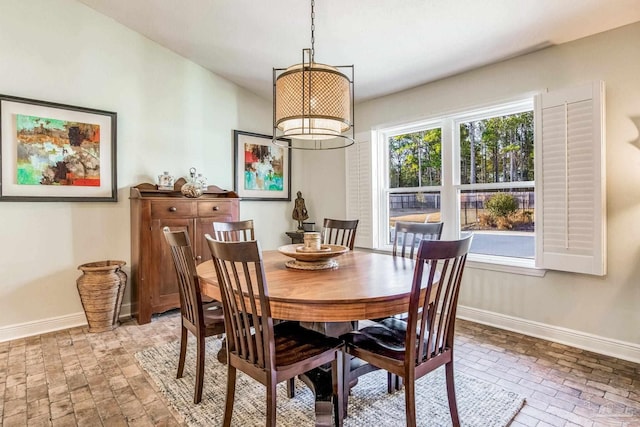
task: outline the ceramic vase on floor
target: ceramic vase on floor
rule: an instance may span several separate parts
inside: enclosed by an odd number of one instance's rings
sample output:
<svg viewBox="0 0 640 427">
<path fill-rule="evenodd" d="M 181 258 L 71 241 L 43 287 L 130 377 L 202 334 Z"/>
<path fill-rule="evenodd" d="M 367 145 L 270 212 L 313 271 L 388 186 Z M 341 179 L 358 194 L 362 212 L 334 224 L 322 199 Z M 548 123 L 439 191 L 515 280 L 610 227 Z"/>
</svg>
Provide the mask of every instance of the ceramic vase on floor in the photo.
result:
<svg viewBox="0 0 640 427">
<path fill-rule="evenodd" d="M 122 261 L 107 260 L 83 264 L 77 267 L 84 273 L 77 280 L 77 286 L 89 327 L 89 332 L 102 332 L 111 330 L 118 326 L 118 320 L 127 279 L 126 273 L 121 269 L 126 263 Z"/>
</svg>

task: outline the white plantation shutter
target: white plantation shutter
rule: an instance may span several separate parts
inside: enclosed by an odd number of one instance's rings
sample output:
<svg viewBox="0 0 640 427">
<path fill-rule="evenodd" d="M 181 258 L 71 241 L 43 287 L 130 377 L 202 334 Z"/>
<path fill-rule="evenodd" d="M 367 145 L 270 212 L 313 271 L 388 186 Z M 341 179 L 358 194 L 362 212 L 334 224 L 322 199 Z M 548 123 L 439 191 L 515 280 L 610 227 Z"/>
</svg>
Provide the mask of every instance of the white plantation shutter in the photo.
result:
<svg viewBox="0 0 640 427">
<path fill-rule="evenodd" d="M 373 248 L 373 232 L 374 228 L 373 215 L 372 182 L 372 150 L 371 137 L 370 133 L 364 132 L 355 135 L 356 143 L 346 149 L 346 182 L 347 186 L 346 197 L 346 215 L 347 219 L 359 219 L 358 229 L 357 227 L 355 247 Z"/>
<path fill-rule="evenodd" d="M 536 190 L 536 267 L 597 275 L 606 275 L 606 230 L 604 128 L 604 82 L 597 82 L 588 85 L 542 94 L 536 97 Z"/>
</svg>

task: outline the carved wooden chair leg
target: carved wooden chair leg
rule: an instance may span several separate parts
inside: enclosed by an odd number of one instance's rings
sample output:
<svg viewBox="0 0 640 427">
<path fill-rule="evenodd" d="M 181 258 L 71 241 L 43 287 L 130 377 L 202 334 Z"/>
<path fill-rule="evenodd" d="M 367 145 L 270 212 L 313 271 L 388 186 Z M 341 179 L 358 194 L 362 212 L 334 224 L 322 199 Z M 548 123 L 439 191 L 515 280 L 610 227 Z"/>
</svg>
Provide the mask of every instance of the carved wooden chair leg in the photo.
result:
<svg viewBox="0 0 640 427">
<path fill-rule="evenodd" d="M 227 363 L 227 352 L 226 343 L 226 339 L 225 337 L 222 341 L 221 348 L 218 352 L 217 355 L 217 359 L 221 364 L 226 365 Z"/>
<path fill-rule="evenodd" d="M 196 404 L 200 403 L 202 395 L 203 385 L 204 370 L 205 356 L 205 336 L 200 336 L 197 340 L 197 353 L 196 374 L 196 378 L 194 398 L 194 403 Z"/>
<path fill-rule="evenodd" d="M 346 418 L 348 413 L 348 399 L 350 394 L 351 386 L 350 380 L 351 372 L 351 362 L 352 356 L 345 351 L 343 351 L 341 356 L 343 363 L 342 362 L 343 374 L 343 417 Z"/>
<path fill-rule="evenodd" d="M 228 364 L 228 374 L 227 383 L 226 398 L 224 418 L 223 425 L 225 427 L 230 427 L 233 413 L 234 401 L 235 395 L 236 373 L 236 368 Z"/>
<path fill-rule="evenodd" d="M 180 352 L 179 356 L 179 360 L 177 374 L 177 378 L 181 378 L 183 375 L 186 353 L 187 345 L 188 333 L 187 329 L 182 326 L 181 329 Z"/>
<path fill-rule="evenodd" d="M 403 381 L 402 377 L 398 376 L 396 376 L 394 386 L 397 391 L 401 390 L 403 386 Z"/>
<path fill-rule="evenodd" d="M 267 391 L 266 402 L 267 409 L 266 424 L 267 427 L 276 427 L 276 385 L 274 378 L 271 378 L 271 381 L 267 380 L 266 391 Z"/>
<path fill-rule="evenodd" d="M 296 377 L 292 378 L 287 381 L 287 397 L 290 398 L 294 398 L 295 396 L 295 378 Z"/>
<path fill-rule="evenodd" d="M 334 419 L 335 427 L 342 427 L 346 413 L 346 402 L 347 400 L 344 394 L 345 382 L 348 386 L 348 363 L 349 359 L 344 351 L 338 351 L 335 360 L 332 361 L 332 372 Z"/>
<path fill-rule="evenodd" d="M 393 392 L 395 390 L 396 378 L 395 374 L 391 373 L 392 372 L 387 372 L 387 391 L 389 394 Z"/>
<path fill-rule="evenodd" d="M 446 383 L 447 389 L 447 393 L 452 423 L 454 427 L 459 427 L 460 425 L 458 414 L 454 382 L 454 370 L 453 361 L 451 361 L 445 365 Z"/>
<path fill-rule="evenodd" d="M 405 387 L 405 395 L 406 417 L 406 421 L 407 427 L 416 427 L 416 412 L 415 389 L 415 379 L 411 380 L 412 381 L 407 380 Z"/>
</svg>

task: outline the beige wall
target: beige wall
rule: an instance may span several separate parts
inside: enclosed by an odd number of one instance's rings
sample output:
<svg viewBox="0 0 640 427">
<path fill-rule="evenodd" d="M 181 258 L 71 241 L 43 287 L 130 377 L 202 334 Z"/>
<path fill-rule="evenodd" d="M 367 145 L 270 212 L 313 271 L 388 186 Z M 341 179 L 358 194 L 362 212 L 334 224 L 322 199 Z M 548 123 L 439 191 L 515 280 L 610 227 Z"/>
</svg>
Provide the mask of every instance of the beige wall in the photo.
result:
<svg viewBox="0 0 640 427">
<path fill-rule="evenodd" d="M 232 188 L 232 129 L 271 133 L 271 104 L 259 98 L 86 7 L 72 0 L 38 1 L 0 0 L 0 93 L 10 95 L 118 112 L 117 149 L 118 203 L 0 203 L 0 340 L 84 321 L 75 282 L 80 273 L 76 266 L 87 262 L 108 259 L 130 260 L 129 187 L 141 182 L 153 182 L 156 176 L 166 170 L 178 176 L 186 176 L 191 165 L 208 177 L 210 183 L 225 188 Z M 241 202 L 241 219 L 255 218 L 258 236 L 264 248 L 273 248 L 286 242 L 283 232 L 293 226 L 288 202 Z M 298 165 L 293 171 L 295 181 L 299 173 Z"/>
<path fill-rule="evenodd" d="M 509 99 L 524 94 L 565 87 L 602 79 L 606 84 L 606 121 L 608 244 L 608 275 L 604 278 L 550 271 L 542 278 L 468 268 L 460 299 L 462 314 L 494 324 L 628 358 L 640 360 L 640 137 L 640 22 L 622 28 L 506 61 L 410 90 L 367 102 L 356 106 L 356 122 L 359 132 L 384 125 L 406 122 L 451 111 Z M 345 212 L 344 200 L 334 197 L 322 188 L 327 175 L 326 168 L 309 168 L 314 174 L 305 179 L 307 197 L 320 211 Z M 324 165 L 340 164 L 344 161 L 342 153 L 330 153 Z M 344 187 L 344 176 L 337 172 L 330 180 L 332 186 Z M 305 157 L 306 165 L 310 166 L 311 161 Z"/>
</svg>

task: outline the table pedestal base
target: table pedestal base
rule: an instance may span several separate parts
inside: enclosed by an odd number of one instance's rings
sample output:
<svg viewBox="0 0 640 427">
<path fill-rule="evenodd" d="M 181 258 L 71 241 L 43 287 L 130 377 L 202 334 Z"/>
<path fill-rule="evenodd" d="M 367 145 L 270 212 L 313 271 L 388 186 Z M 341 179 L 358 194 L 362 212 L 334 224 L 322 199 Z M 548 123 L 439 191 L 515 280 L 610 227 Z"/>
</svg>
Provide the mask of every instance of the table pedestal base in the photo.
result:
<svg viewBox="0 0 640 427">
<path fill-rule="evenodd" d="M 315 397 L 315 409 L 316 427 L 330 427 L 334 425 L 333 421 L 334 405 L 333 399 L 332 380 L 331 365 L 314 369 L 298 377 L 301 380 L 311 389 Z"/>
<path fill-rule="evenodd" d="M 332 374 L 330 364 L 325 366 L 311 370 L 297 377 L 302 381 L 313 391 L 315 398 L 315 405 L 316 427 L 329 427 L 334 425 L 332 415 L 338 411 L 333 400 Z M 358 375 L 375 370 L 376 368 L 357 358 L 348 356 L 350 359 L 350 372 L 354 372 L 359 371 Z M 345 381 L 349 381 L 349 390 L 359 383 L 357 377 L 352 380 L 345 378 Z M 345 396 L 344 418 L 347 418 L 347 401 Z"/>
</svg>

